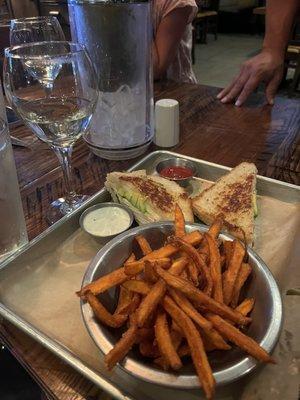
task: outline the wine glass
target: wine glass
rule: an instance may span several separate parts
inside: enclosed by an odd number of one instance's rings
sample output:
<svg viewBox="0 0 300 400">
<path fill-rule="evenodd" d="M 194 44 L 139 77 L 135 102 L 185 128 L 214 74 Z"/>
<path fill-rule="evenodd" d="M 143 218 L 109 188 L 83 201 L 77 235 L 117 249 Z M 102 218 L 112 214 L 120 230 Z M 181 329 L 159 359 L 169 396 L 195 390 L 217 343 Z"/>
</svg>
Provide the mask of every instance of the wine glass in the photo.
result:
<svg viewBox="0 0 300 400">
<path fill-rule="evenodd" d="M 34 43 L 11 47 L 5 50 L 4 77 L 6 95 L 13 106 L 24 121 L 38 138 L 49 144 L 56 154 L 62 166 L 66 191 L 66 196 L 55 201 L 51 205 L 47 215 L 48 222 L 53 223 L 63 216 L 71 212 L 83 203 L 87 196 L 76 194 L 74 189 L 71 170 L 71 155 L 73 146 L 77 139 L 80 138 L 89 125 L 98 97 L 98 90 L 95 72 L 89 56 L 81 44 L 59 41 Z M 52 88 L 50 96 L 45 89 L 45 83 L 50 83 Z"/>
<path fill-rule="evenodd" d="M 16 19 L 11 20 L 10 25 L 10 44 L 11 46 L 23 44 L 31 42 L 54 41 L 65 41 L 66 39 L 60 24 L 57 18 L 53 16 L 42 16 L 40 17 L 36 17 Z"/>
</svg>

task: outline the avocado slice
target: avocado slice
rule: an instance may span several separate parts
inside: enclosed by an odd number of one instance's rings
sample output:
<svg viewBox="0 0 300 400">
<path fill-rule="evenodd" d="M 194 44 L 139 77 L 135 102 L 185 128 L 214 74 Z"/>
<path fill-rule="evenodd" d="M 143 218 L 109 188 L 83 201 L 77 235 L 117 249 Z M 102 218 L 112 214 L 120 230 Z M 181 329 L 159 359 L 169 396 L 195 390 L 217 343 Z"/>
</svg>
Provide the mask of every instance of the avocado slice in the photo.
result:
<svg viewBox="0 0 300 400">
<path fill-rule="evenodd" d="M 146 209 L 145 202 L 141 196 L 140 196 L 137 203 L 137 208 L 143 213 L 145 213 Z"/>
<path fill-rule="evenodd" d="M 253 207 L 254 213 L 254 217 L 255 219 L 258 215 L 258 213 L 257 198 L 256 191 L 255 191 L 252 196 Z"/>
</svg>

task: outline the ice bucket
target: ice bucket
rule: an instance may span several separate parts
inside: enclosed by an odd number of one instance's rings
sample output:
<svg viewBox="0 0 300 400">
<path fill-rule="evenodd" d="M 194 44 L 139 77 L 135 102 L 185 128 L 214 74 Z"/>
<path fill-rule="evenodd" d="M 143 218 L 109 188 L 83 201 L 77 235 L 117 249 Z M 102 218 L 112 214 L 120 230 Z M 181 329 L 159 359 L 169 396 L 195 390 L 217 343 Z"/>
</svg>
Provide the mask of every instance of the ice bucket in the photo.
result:
<svg viewBox="0 0 300 400">
<path fill-rule="evenodd" d="M 100 94 L 98 105 L 92 121 L 90 130 L 85 134 L 84 138 L 93 151 L 99 156 L 110 159 L 126 159 L 135 157 L 143 153 L 152 141 L 154 129 L 153 124 L 153 87 L 151 49 L 152 32 L 151 15 L 151 1 L 119 0 L 68 0 L 72 40 L 85 45 L 95 66 L 98 78 Z"/>
</svg>

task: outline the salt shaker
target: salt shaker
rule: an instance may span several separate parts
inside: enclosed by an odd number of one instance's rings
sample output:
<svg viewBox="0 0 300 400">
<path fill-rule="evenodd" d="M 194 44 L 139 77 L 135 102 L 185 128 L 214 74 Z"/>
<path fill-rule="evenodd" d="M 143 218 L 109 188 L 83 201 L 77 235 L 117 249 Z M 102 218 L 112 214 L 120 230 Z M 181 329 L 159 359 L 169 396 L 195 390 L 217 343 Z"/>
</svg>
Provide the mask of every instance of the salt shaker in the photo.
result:
<svg viewBox="0 0 300 400">
<path fill-rule="evenodd" d="M 161 99 L 156 102 L 155 107 L 155 133 L 154 142 L 157 146 L 162 147 L 173 147 L 179 143 L 179 104 L 177 100 L 171 99 Z"/>
</svg>

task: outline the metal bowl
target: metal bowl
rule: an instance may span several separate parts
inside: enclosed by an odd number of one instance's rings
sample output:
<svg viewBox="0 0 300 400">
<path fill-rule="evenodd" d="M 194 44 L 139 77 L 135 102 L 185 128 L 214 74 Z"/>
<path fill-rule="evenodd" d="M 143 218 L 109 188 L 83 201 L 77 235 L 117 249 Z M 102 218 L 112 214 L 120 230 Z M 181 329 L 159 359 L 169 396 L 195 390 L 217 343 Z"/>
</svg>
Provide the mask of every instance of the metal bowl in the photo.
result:
<svg viewBox="0 0 300 400">
<path fill-rule="evenodd" d="M 255 340 L 268 352 L 272 351 L 278 340 L 282 323 L 282 304 L 279 290 L 271 273 L 265 264 L 255 253 L 252 249 L 248 248 L 249 262 L 253 269 L 252 276 L 245 289 L 245 296 L 256 298 L 255 306 L 251 316 L 253 320 L 246 333 Z M 119 267 L 131 253 L 135 245 L 133 240 L 138 233 L 144 235 L 154 249 L 160 247 L 166 238 L 173 230 L 173 222 L 160 222 L 131 229 L 115 238 L 102 248 L 90 264 L 85 274 L 82 284 L 83 286 L 112 271 Z M 175 388 L 188 389 L 200 387 L 191 362 L 187 363 L 179 372 L 166 372 L 158 369 L 149 361 L 139 355 L 138 351 L 133 349 L 119 366 L 124 370 L 138 378 L 154 383 Z M 209 358 L 217 385 L 230 383 L 246 375 L 258 365 L 257 361 L 238 348 L 234 347 L 228 351 L 216 351 L 209 354 Z M 121 336 L 121 330 L 112 330 L 96 322 L 88 304 L 81 302 L 82 315 L 87 328 L 95 343 L 104 354 L 108 353 Z M 110 312 L 114 311 L 118 296 L 117 290 L 114 288 L 100 295 L 100 299 Z M 186 224 L 187 231 L 198 229 L 203 232 L 207 231 L 207 227 L 200 224 Z M 232 240 L 231 235 L 221 234 L 220 238 Z"/>
<path fill-rule="evenodd" d="M 193 174 L 191 177 L 183 178 L 169 178 L 162 176 L 163 177 L 177 183 L 181 186 L 183 187 L 187 187 L 192 178 L 197 176 L 197 167 L 195 163 L 191 161 L 181 158 L 175 157 L 171 157 L 173 158 L 166 159 L 160 162 L 156 165 L 156 171 L 161 177 L 160 173 L 164 168 L 177 166 L 184 167 L 188 168 L 192 170 Z"/>
</svg>

